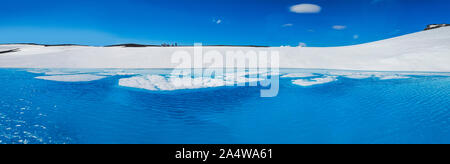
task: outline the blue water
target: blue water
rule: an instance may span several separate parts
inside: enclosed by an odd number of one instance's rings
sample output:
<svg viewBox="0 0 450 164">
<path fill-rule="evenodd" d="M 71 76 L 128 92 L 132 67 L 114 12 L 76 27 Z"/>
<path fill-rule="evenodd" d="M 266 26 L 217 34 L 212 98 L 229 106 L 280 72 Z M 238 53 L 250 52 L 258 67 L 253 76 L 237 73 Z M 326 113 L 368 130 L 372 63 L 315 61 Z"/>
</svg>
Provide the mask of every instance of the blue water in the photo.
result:
<svg viewBox="0 0 450 164">
<path fill-rule="evenodd" d="M 280 92 L 276 98 L 260 98 L 260 87 L 226 87 L 172 91 L 148 91 L 118 86 L 118 80 L 127 76 L 112 76 L 97 81 L 68 83 L 35 79 L 36 74 L 16 69 L 0 69 L 0 143 L 7 143 L 183 143 L 338 143 L 450 143 L 450 77 L 440 76 L 416 76 L 406 79 L 379 80 L 375 78 L 361 79 L 353 79 L 338 77 L 339 81 L 308 87 L 303 87 L 292 84 L 291 79 L 280 79 Z"/>
</svg>

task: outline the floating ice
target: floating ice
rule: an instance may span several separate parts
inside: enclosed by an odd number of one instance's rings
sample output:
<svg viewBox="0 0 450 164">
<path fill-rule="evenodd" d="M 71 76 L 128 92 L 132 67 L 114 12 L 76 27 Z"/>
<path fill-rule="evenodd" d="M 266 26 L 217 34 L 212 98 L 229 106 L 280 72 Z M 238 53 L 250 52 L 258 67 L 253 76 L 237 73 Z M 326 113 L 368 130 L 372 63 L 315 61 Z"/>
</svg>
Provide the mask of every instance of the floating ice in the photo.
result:
<svg viewBox="0 0 450 164">
<path fill-rule="evenodd" d="M 311 80 L 303 79 L 293 80 L 292 82 L 297 85 L 304 86 L 304 87 L 316 85 L 328 83 L 335 81 L 337 81 L 337 78 L 334 76 L 326 76 L 326 77 L 310 79 Z"/>
<path fill-rule="evenodd" d="M 52 81 L 67 82 L 85 82 L 99 80 L 105 78 L 105 76 L 101 76 L 86 74 L 79 74 L 77 75 L 62 75 L 48 76 L 44 76 L 34 77 L 37 79 L 48 80 Z"/>
<path fill-rule="evenodd" d="M 340 76 L 352 79 L 365 79 L 370 78 L 372 77 L 381 74 L 378 72 L 330 72 L 329 75 L 338 76 Z"/>
<path fill-rule="evenodd" d="M 164 77 L 155 75 L 150 75 L 148 76 L 140 76 L 128 78 L 124 78 L 119 80 L 119 85 L 127 87 L 139 88 L 143 89 L 152 90 L 159 90 L 159 88 L 169 89 L 170 87 L 172 91 L 174 89 L 173 87 L 171 88 L 167 81 Z"/>
<path fill-rule="evenodd" d="M 287 74 L 280 77 L 283 78 L 303 78 L 317 76 L 311 73 L 289 73 L 291 74 Z"/>
<path fill-rule="evenodd" d="M 137 76 L 129 78 L 123 78 L 118 81 L 120 86 L 135 88 L 144 89 L 154 91 L 159 91 L 157 90 L 165 91 L 169 91 L 187 89 L 198 89 L 203 88 L 218 87 L 240 85 L 244 85 L 247 83 L 256 83 L 265 79 L 254 77 L 244 77 L 250 74 L 247 72 L 242 72 L 240 73 L 227 73 L 221 76 L 213 77 L 194 77 L 189 74 L 184 74 L 181 78 L 178 73 L 174 74 L 171 74 L 167 77 L 159 75 L 145 75 Z"/>
<path fill-rule="evenodd" d="M 415 73 L 396 74 L 389 72 L 330 72 L 329 75 L 336 76 L 340 76 L 353 79 L 364 79 L 374 77 L 379 78 L 380 80 L 399 79 L 406 79 L 411 77 L 405 75 L 415 75 Z M 416 73 L 419 74 L 421 73 Z"/>
<path fill-rule="evenodd" d="M 27 72 L 37 74 L 43 74 L 51 76 L 54 75 L 67 75 L 84 74 L 92 74 L 96 72 L 95 70 L 81 69 L 28 69 Z"/>
<path fill-rule="evenodd" d="M 128 78 L 124 78 L 119 80 L 119 85 L 121 86 L 128 87 L 137 88 L 155 91 L 160 90 L 164 91 L 168 91 L 184 89 L 195 89 L 211 87 L 217 87 L 224 86 L 227 82 L 223 80 L 219 79 L 205 78 L 189 78 L 171 77 L 167 78 L 163 76 L 157 75 L 147 75 L 145 76 L 139 76 Z"/>
<path fill-rule="evenodd" d="M 74 73 L 72 73 L 60 71 L 52 71 L 48 72 L 45 72 L 45 75 L 69 75 Z"/>
<path fill-rule="evenodd" d="M 344 76 L 351 79 L 365 79 L 370 78 L 374 75 L 368 74 L 353 74 L 349 75 Z"/>
<path fill-rule="evenodd" d="M 115 75 L 124 76 L 131 75 L 135 75 L 138 73 L 126 72 L 103 72 L 101 73 L 97 73 L 97 75 L 108 76 L 117 76 Z"/>
<path fill-rule="evenodd" d="M 411 73 L 400 73 L 397 75 L 409 76 L 407 75 L 418 76 L 450 76 L 450 73 L 434 73 L 418 72 L 415 72 Z"/>
<path fill-rule="evenodd" d="M 384 80 L 399 79 L 406 79 L 411 78 L 411 77 L 399 75 L 387 75 L 379 77 L 380 80 Z"/>
<path fill-rule="evenodd" d="M 44 71 L 34 70 L 27 70 L 27 72 L 37 74 L 41 74 L 46 73 Z"/>
</svg>

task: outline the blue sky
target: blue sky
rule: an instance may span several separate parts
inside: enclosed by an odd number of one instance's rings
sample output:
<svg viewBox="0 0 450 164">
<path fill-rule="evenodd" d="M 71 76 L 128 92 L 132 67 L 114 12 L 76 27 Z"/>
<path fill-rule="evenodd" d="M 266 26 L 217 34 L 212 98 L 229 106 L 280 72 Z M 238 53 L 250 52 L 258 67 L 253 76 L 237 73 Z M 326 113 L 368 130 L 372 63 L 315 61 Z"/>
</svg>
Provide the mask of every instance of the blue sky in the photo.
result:
<svg viewBox="0 0 450 164">
<path fill-rule="evenodd" d="M 28 43 L 57 44 L 68 43 L 90 45 L 107 45 L 121 43 L 159 44 L 166 42 L 191 45 L 195 43 L 202 43 L 206 45 L 259 45 L 276 46 L 287 45 L 296 46 L 303 42 L 308 46 L 338 46 L 358 44 L 392 37 L 419 31 L 425 28 L 426 24 L 441 23 L 450 23 L 450 0 L 444 0 L 93 0 L 89 1 L 73 0 L 2 0 L 0 14 L 0 43 Z M 311 4 L 294 7 L 300 4 Z"/>
</svg>

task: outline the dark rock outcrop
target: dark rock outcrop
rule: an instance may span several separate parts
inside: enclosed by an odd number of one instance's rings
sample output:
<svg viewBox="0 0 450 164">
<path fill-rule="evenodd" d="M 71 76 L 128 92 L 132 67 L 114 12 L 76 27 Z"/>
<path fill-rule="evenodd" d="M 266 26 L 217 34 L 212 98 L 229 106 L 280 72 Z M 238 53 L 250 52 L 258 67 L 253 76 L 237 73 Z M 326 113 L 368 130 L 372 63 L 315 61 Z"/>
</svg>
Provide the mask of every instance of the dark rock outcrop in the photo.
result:
<svg viewBox="0 0 450 164">
<path fill-rule="evenodd" d="M 88 45 L 72 44 L 45 44 L 29 43 L 8 43 L 4 44 L 0 44 L 1 45 L 24 45 L 39 46 L 51 47 L 66 46 L 86 46 Z"/>
<path fill-rule="evenodd" d="M 432 24 L 428 25 L 426 29 L 425 30 L 425 31 L 433 29 L 437 29 L 438 28 L 450 26 L 450 24 Z"/>
<path fill-rule="evenodd" d="M 1 51 L 0 50 L 0 54 L 9 53 L 13 52 L 17 52 L 20 50 L 18 49 L 11 49 L 13 50 Z"/>
<path fill-rule="evenodd" d="M 53 47 L 68 46 L 87 46 L 85 45 L 71 44 L 54 44 L 52 45 L 44 45 L 42 46 L 49 47 Z"/>
<path fill-rule="evenodd" d="M 150 45 L 134 44 L 116 44 L 118 45 L 114 45 L 104 46 L 107 47 L 160 47 L 155 45 Z"/>
</svg>

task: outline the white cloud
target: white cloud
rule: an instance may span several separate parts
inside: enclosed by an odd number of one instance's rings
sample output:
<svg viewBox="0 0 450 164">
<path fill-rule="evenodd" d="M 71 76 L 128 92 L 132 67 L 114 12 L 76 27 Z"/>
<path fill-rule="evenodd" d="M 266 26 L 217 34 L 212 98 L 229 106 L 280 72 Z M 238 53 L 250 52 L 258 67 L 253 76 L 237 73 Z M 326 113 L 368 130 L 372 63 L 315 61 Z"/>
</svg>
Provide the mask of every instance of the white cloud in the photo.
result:
<svg viewBox="0 0 450 164">
<path fill-rule="evenodd" d="M 295 5 L 290 7 L 290 11 L 296 13 L 318 13 L 320 12 L 322 8 L 320 6 L 313 4 L 297 4 L 299 5 Z"/>
<path fill-rule="evenodd" d="M 292 24 L 288 23 L 290 24 L 285 24 L 281 26 L 283 27 L 292 27 L 294 25 Z"/>
<path fill-rule="evenodd" d="M 359 35 L 355 35 L 354 34 L 353 39 L 359 39 Z"/>
<path fill-rule="evenodd" d="M 299 47 L 307 47 L 307 44 L 302 42 L 300 42 L 298 46 Z"/>
<path fill-rule="evenodd" d="M 336 30 L 343 30 L 347 28 L 347 26 L 339 25 L 334 25 L 332 28 Z"/>
<path fill-rule="evenodd" d="M 212 22 L 215 24 L 222 24 L 223 22 L 223 20 L 222 19 L 214 18 L 213 17 Z"/>
</svg>

